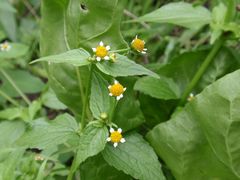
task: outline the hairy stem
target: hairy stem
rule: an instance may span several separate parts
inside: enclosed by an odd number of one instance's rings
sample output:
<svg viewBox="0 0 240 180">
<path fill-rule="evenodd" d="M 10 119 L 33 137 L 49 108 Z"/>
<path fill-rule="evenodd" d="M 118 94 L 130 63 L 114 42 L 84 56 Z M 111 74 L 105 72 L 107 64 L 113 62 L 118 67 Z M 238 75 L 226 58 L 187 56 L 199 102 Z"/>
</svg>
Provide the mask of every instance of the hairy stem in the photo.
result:
<svg viewBox="0 0 240 180">
<path fill-rule="evenodd" d="M 12 86 L 18 93 L 29 106 L 31 103 L 29 99 L 27 97 L 16 84 L 4 69 L 1 68 L 0 71 L 3 75 L 9 82 Z"/>
<path fill-rule="evenodd" d="M 192 91 L 193 89 L 199 81 L 202 76 L 208 67 L 210 63 L 211 63 L 215 56 L 218 52 L 222 45 L 224 41 L 221 37 L 220 39 L 219 39 L 215 42 L 213 47 L 200 67 L 189 84 L 187 86 L 185 90 L 179 103 L 179 105 L 183 105 L 185 102 L 187 98 Z"/>
</svg>

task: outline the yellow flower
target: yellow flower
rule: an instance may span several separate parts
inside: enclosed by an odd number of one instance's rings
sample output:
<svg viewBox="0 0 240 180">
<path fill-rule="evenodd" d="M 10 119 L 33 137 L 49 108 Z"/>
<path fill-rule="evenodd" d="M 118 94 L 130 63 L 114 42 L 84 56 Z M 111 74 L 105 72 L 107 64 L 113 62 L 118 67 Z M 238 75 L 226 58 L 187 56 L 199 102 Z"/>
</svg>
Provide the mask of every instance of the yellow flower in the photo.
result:
<svg viewBox="0 0 240 180">
<path fill-rule="evenodd" d="M 108 87 L 109 91 L 109 95 L 111 96 L 115 96 L 117 100 L 120 100 L 123 96 L 123 94 L 126 89 L 126 87 L 123 87 L 119 82 L 115 80 L 113 85 L 109 85 Z"/>
<path fill-rule="evenodd" d="M 109 54 L 110 46 L 105 46 L 103 42 L 102 43 L 102 40 L 96 48 L 92 48 L 93 52 L 95 52 L 96 59 L 97 61 L 101 61 L 102 59 L 105 60 L 110 60 L 110 58 L 108 54 Z"/>
<path fill-rule="evenodd" d="M 191 101 L 195 98 L 194 94 L 192 93 L 191 92 L 187 100 L 190 102 Z"/>
<path fill-rule="evenodd" d="M 138 38 L 136 34 L 136 36 L 134 40 L 133 40 L 131 44 L 133 48 L 139 52 L 143 53 L 141 54 L 146 54 L 147 49 L 145 47 L 145 41 Z"/>
<path fill-rule="evenodd" d="M 1 51 L 9 51 L 11 49 L 11 45 L 6 41 L 6 42 L 0 44 L 0 47 Z"/>
<path fill-rule="evenodd" d="M 40 154 L 36 154 L 34 158 L 36 161 L 43 161 L 44 159 Z"/>
<path fill-rule="evenodd" d="M 126 142 L 125 138 L 123 138 L 122 133 L 122 129 L 120 128 L 117 129 L 117 131 L 112 128 L 110 128 L 110 135 L 107 139 L 108 142 L 112 141 L 110 142 L 112 142 L 114 147 L 117 147 L 119 142 L 124 143 Z"/>
</svg>

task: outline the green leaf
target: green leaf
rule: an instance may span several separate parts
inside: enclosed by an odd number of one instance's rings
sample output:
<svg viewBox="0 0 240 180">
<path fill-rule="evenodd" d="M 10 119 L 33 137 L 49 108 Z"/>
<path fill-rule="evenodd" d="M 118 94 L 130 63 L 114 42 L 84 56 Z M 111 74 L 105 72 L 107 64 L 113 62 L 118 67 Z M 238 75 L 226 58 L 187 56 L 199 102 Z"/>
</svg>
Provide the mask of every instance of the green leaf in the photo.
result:
<svg viewBox="0 0 240 180">
<path fill-rule="evenodd" d="M 131 133 L 131 134 L 125 136 L 126 142 L 122 144 L 121 144 L 116 148 L 115 148 L 109 143 L 106 147 L 102 154 L 104 158 L 110 165 L 115 167 L 116 169 L 121 170 L 128 174 L 137 179 L 144 180 L 164 180 L 165 178 L 161 170 L 161 166 L 153 150 L 148 144 L 139 134 L 135 133 Z"/>
<path fill-rule="evenodd" d="M 240 72 L 239 70 L 226 76 L 210 86 L 203 91 L 197 98 L 193 103 L 194 111 L 196 115 L 196 120 L 198 120 L 211 146 L 219 159 L 232 169 L 240 178 L 240 169 L 239 165 L 240 155 L 240 142 L 238 137 L 240 136 L 239 128 L 240 126 L 239 120 L 240 114 L 239 108 L 240 104 L 240 86 L 237 82 L 240 77 Z"/>
<path fill-rule="evenodd" d="M 77 150 L 76 158 L 74 162 L 74 167 L 73 165 L 74 172 L 78 167 L 82 162 L 83 162 L 89 157 L 96 155 L 103 150 L 107 141 L 106 140 L 108 136 L 108 130 L 105 126 L 101 127 L 97 127 L 93 125 L 89 125 L 84 129 L 83 133 L 80 137 L 79 142 L 80 142 Z"/>
<path fill-rule="evenodd" d="M 2 121 L 0 124 L 0 149 L 2 150 L 8 147 L 15 146 L 15 141 L 22 136 L 25 131 L 26 126 L 24 125 L 26 124 L 21 121 Z"/>
<path fill-rule="evenodd" d="M 64 104 L 59 101 L 56 96 L 52 89 L 50 89 L 42 95 L 41 100 L 44 106 L 45 106 L 49 108 L 59 110 L 63 110 L 67 108 Z"/>
<path fill-rule="evenodd" d="M 16 12 L 16 9 L 9 3 L 11 2 L 6 1 L 2 0 L 4 1 L 0 1 L 0 11 L 5 10 L 5 11 Z"/>
<path fill-rule="evenodd" d="M 127 175 L 122 172 L 117 170 L 113 167 L 107 164 L 107 163 L 103 158 L 101 154 L 98 155 L 90 158 L 88 158 L 80 167 L 80 172 L 81 180 L 88 180 L 92 179 L 97 180 L 110 180 L 108 179 L 115 180 L 132 180 L 134 179 Z"/>
<path fill-rule="evenodd" d="M 180 96 L 180 92 L 179 88 L 174 82 L 172 79 L 160 77 L 162 78 L 158 79 L 150 77 L 142 77 L 144 78 L 140 78 L 136 83 L 134 87 L 134 89 L 158 99 L 166 99 L 164 100 L 173 99 L 178 99 Z"/>
<path fill-rule="evenodd" d="M 212 177 L 223 180 L 228 179 L 239 179 L 239 170 L 238 166 L 240 151 L 238 140 L 239 132 L 238 128 L 239 116 L 238 110 L 240 85 L 236 82 L 240 77 L 240 72 L 239 70 L 226 76 L 209 86 L 181 111 L 175 113 L 173 117 L 167 122 L 160 124 L 147 134 L 147 138 L 158 154 L 166 163 L 173 173 L 176 179 L 211 179 Z"/>
<path fill-rule="evenodd" d="M 9 108 L 5 109 L 1 111 L 0 112 L 0 119 L 7 120 L 11 120 L 21 117 L 22 113 L 22 108 Z"/>
<path fill-rule="evenodd" d="M 173 3 L 170 3 L 166 5 L 165 5 L 158 9 L 143 16 L 138 18 L 136 21 L 154 22 L 157 23 L 168 23 L 194 29 L 197 29 L 211 22 L 211 14 L 208 9 L 207 9 L 202 6 L 197 6 L 195 7 L 188 3 L 182 2 L 177 2 Z"/>
<path fill-rule="evenodd" d="M 17 58 L 23 56 L 27 54 L 29 48 L 26 45 L 18 43 L 9 43 L 9 44 L 11 47 L 9 51 L 0 51 L 0 59 L 6 59 Z"/>
<path fill-rule="evenodd" d="M 159 78 L 159 76 L 153 72 L 140 65 L 135 63 L 135 62 L 130 60 L 125 56 L 117 54 L 116 58 L 116 62 L 112 63 L 113 62 L 101 62 L 96 64 L 99 70 L 108 75 L 115 77 L 122 76 L 120 77 L 139 75 L 147 75 Z"/>
<path fill-rule="evenodd" d="M 90 56 L 90 54 L 86 51 L 83 49 L 73 49 L 75 50 L 70 50 L 66 52 L 56 55 L 46 56 L 48 57 L 43 57 L 33 61 L 32 63 L 44 61 L 46 61 L 50 63 L 65 63 L 70 64 L 76 66 L 84 66 L 90 64 L 90 61 L 89 63 L 88 59 Z"/>
<path fill-rule="evenodd" d="M 44 87 L 44 83 L 39 78 L 34 76 L 28 72 L 23 70 L 5 70 L 7 73 L 13 80 L 16 84 L 21 90 L 22 92 L 27 93 L 36 93 L 41 92 Z M 0 78 L 3 82 L 2 86 L 0 88 L 2 91 L 6 92 L 9 96 L 14 97 L 18 97 L 19 95 L 12 86 L 7 80 L 4 76 L 0 75 Z"/>
<path fill-rule="evenodd" d="M 101 113 L 106 113 L 109 115 L 111 109 L 114 105 L 114 100 L 113 98 L 109 96 L 109 92 L 108 87 L 109 86 L 108 82 L 104 79 L 100 73 L 94 72 L 92 79 L 91 91 L 90 100 L 90 108 L 92 112 L 94 117 L 98 119 L 100 118 Z"/>
<path fill-rule="evenodd" d="M 59 115 L 56 119 L 49 121 L 47 121 L 43 119 L 39 119 L 34 121 L 31 126 L 28 130 L 24 135 L 24 136 L 19 139 L 18 144 L 25 147 L 42 149 L 47 148 L 61 144 L 69 140 L 75 139 L 78 140 L 79 138 L 77 134 L 78 129 L 78 125 L 73 117 L 67 114 L 62 114 L 64 115 Z"/>
</svg>

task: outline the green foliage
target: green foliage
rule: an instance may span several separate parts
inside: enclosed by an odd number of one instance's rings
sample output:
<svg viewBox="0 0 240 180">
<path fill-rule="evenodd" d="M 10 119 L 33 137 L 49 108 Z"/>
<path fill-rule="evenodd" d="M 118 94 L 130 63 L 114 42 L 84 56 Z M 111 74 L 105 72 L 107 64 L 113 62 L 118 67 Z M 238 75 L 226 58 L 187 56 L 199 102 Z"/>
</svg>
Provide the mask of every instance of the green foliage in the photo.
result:
<svg viewBox="0 0 240 180">
<path fill-rule="evenodd" d="M 237 137 L 236 125 L 238 117 L 236 108 L 238 100 L 239 85 L 233 82 L 240 77 L 240 71 L 236 71 L 213 84 L 207 88 L 200 94 L 180 112 L 175 114 L 168 122 L 157 126 L 151 131 L 148 133 L 147 138 L 156 151 L 163 159 L 171 169 L 177 179 L 190 179 L 194 178 L 201 179 L 212 177 L 220 179 L 237 179 L 239 178 L 237 166 L 235 159 L 237 160 L 239 154 L 236 137 Z M 207 159 L 209 163 L 205 163 Z"/>
<path fill-rule="evenodd" d="M 206 8 L 199 6 L 194 7 L 194 6 L 188 3 L 180 2 L 176 2 L 178 3 L 171 3 L 164 6 L 156 10 L 137 19 L 137 21 L 155 22 L 158 23 L 169 23 L 189 28 L 197 29 L 204 25 L 209 24 L 211 21 L 211 14 Z"/>
<path fill-rule="evenodd" d="M 164 180 L 165 178 L 163 174 L 162 175 L 161 167 L 153 150 L 148 144 L 139 134 L 135 133 L 131 133 L 125 137 L 126 139 L 126 143 L 124 144 L 120 144 L 118 148 L 115 149 L 115 148 L 108 144 L 102 154 L 105 160 L 112 166 L 119 170 L 121 170 L 128 174 L 137 179 L 144 180 L 150 179 L 157 180 Z"/>
</svg>

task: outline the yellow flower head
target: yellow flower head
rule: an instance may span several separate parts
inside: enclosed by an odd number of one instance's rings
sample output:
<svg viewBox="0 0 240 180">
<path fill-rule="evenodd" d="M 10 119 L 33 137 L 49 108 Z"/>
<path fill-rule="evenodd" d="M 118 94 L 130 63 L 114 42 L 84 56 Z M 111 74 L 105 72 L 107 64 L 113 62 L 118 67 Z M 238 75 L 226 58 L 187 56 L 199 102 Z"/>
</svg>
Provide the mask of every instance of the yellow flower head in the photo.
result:
<svg viewBox="0 0 240 180">
<path fill-rule="evenodd" d="M 11 45 L 6 41 L 6 42 L 0 44 L 0 50 L 3 51 L 9 51 L 11 49 Z"/>
<path fill-rule="evenodd" d="M 109 91 L 109 95 L 111 96 L 115 96 L 117 100 L 120 100 L 123 96 L 123 94 L 126 89 L 126 88 L 122 86 L 119 82 L 115 80 L 113 85 L 109 85 L 108 87 Z"/>
<path fill-rule="evenodd" d="M 187 100 L 190 102 L 191 101 L 195 98 L 194 94 L 192 93 L 191 92 Z"/>
<path fill-rule="evenodd" d="M 119 142 L 123 143 L 126 142 L 125 138 L 123 138 L 122 133 L 122 129 L 120 128 L 117 129 L 117 131 L 112 128 L 110 128 L 110 135 L 107 139 L 108 142 L 112 141 L 110 142 L 112 142 L 114 147 L 117 147 Z"/>
<path fill-rule="evenodd" d="M 133 40 L 131 44 L 133 48 L 139 52 L 143 53 L 141 54 L 146 54 L 147 49 L 145 47 L 145 41 L 140 39 L 136 36 L 134 40 Z"/>
<path fill-rule="evenodd" d="M 109 54 L 110 46 L 105 46 L 103 42 L 101 41 L 97 47 L 96 48 L 92 48 L 93 52 L 95 53 L 96 59 L 97 61 L 101 61 L 102 59 L 105 60 L 110 60 L 110 58 L 108 54 Z"/>
</svg>

